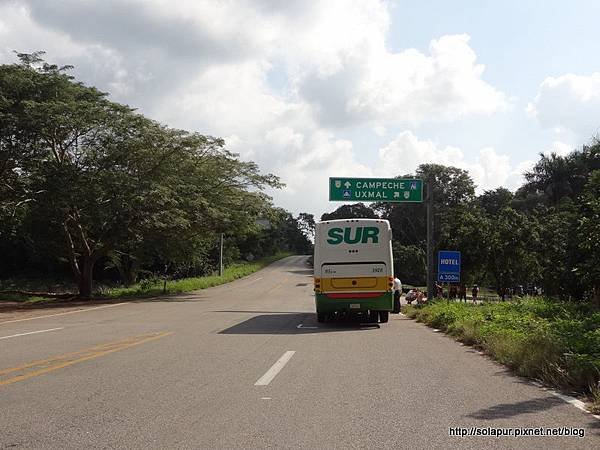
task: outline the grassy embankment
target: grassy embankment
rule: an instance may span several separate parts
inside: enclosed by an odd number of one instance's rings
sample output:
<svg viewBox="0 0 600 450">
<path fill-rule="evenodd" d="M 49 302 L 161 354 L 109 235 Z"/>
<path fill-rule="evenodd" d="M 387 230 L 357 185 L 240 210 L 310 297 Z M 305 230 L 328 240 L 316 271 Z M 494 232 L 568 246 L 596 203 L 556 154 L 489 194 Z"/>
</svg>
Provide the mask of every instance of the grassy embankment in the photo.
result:
<svg viewBox="0 0 600 450">
<path fill-rule="evenodd" d="M 540 380 L 545 384 L 562 389 L 574 390 L 589 395 L 592 403 L 589 409 L 596 414 L 600 413 L 600 313 L 589 305 L 559 302 L 541 298 L 525 298 L 512 302 L 487 303 L 479 305 L 440 301 L 421 307 L 408 306 L 404 311 L 407 316 L 425 324 L 442 330 L 466 344 L 475 346 L 496 360 L 506 365 L 519 375 Z"/>
<path fill-rule="evenodd" d="M 166 285 L 166 294 L 172 294 L 184 293 L 207 288 L 230 282 L 234 280 L 251 274 L 261 269 L 275 261 L 291 255 L 291 253 L 280 253 L 275 255 L 250 262 L 235 263 L 225 268 L 223 276 L 209 276 L 189 278 L 174 280 L 167 280 Z M 150 297 L 159 295 L 163 295 L 164 281 L 159 278 L 151 280 L 146 280 L 129 287 L 104 287 L 96 296 L 103 298 Z M 53 300 L 45 298 L 10 294 L 0 294 L 0 301 L 16 301 L 30 304 L 42 301 L 47 302 L 57 302 L 61 300 Z M 14 286 L 14 281 L 10 284 Z"/>
</svg>

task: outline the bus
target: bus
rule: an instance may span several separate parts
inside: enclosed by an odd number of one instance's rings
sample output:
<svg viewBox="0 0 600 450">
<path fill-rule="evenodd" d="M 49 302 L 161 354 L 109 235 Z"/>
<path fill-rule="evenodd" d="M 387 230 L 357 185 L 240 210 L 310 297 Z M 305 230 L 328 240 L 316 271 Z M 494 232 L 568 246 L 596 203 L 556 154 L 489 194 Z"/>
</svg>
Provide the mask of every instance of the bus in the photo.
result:
<svg viewBox="0 0 600 450">
<path fill-rule="evenodd" d="M 318 322 L 325 322 L 339 316 L 358 314 L 366 316 L 369 321 L 385 323 L 389 318 L 389 312 L 393 310 L 393 278 L 392 233 L 388 220 L 359 218 L 323 221 L 316 223 L 314 251 L 314 287 L 317 318 Z"/>
</svg>

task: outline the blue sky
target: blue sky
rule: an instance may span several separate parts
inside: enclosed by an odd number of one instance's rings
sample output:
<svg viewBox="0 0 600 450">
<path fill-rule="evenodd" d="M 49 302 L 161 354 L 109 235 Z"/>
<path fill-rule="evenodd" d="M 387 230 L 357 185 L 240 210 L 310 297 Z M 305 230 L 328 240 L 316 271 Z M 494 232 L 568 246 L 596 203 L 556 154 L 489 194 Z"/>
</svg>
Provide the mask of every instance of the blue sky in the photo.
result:
<svg viewBox="0 0 600 450">
<path fill-rule="evenodd" d="M 594 1 L 468 1 L 426 1 L 397 1 L 391 9 L 392 22 L 389 44 L 395 51 L 411 46 L 425 52 L 432 37 L 453 34 L 467 33 L 471 38 L 470 45 L 486 68 L 483 79 L 515 98 L 514 110 L 500 117 L 467 120 L 463 123 L 453 124 L 437 132 L 441 140 L 452 139 L 453 135 L 459 135 L 459 142 L 471 149 L 493 143 L 516 157 L 520 154 L 546 150 L 554 138 L 552 131 L 540 129 L 535 122 L 528 121 L 524 111 L 527 105 L 534 97 L 542 80 L 549 76 L 555 77 L 568 73 L 584 75 L 600 71 L 599 45 L 600 41 L 600 28 L 597 21 L 600 16 L 600 2 Z M 591 136 L 577 136 L 568 143 L 576 145 L 586 142 Z M 428 135 L 436 130 L 424 130 Z"/>
<path fill-rule="evenodd" d="M 468 169 L 480 192 L 502 186 L 515 190 L 541 151 L 564 153 L 589 141 L 600 129 L 600 60 L 598 56 L 600 1 L 418 1 L 350 0 L 305 1 L 241 0 L 227 2 L 212 0 L 182 0 L 175 3 L 163 0 L 0 0 L 0 63 L 15 62 L 13 50 L 28 52 L 45 49 L 49 62 L 75 65 L 75 77 L 110 93 L 114 100 L 132 105 L 145 114 L 171 126 L 224 137 L 230 149 L 258 163 L 263 170 L 279 175 L 287 188 L 271 193 L 275 203 L 295 213 L 310 212 L 318 216 L 340 205 L 327 201 L 327 181 L 329 176 L 388 177 L 413 172 L 420 163 L 436 162 Z"/>
</svg>

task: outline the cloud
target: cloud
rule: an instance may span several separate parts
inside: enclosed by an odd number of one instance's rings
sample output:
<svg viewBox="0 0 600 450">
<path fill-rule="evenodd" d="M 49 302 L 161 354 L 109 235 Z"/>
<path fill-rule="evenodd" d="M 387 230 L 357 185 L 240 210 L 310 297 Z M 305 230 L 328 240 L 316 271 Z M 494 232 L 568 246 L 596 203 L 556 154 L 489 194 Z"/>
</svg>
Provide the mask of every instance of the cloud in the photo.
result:
<svg viewBox="0 0 600 450">
<path fill-rule="evenodd" d="M 328 201 L 328 178 L 334 176 L 363 177 L 372 177 L 378 175 L 372 166 L 357 161 L 352 142 L 348 140 L 336 138 L 333 133 L 317 129 L 307 130 L 303 136 L 303 152 L 288 152 L 285 140 L 281 142 L 282 147 L 274 147 L 289 156 L 284 164 L 280 162 L 276 171 L 288 185 L 284 190 L 271 192 L 276 203 L 285 205 L 292 210 L 297 212 L 304 211 L 310 212 L 320 216 L 323 212 L 332 210 L 341 205 Z M 293 142 L 298 142 L 297 132 L 285 130 L 285 136 L 292 137 Z M 272 137 L 272 133 L 267 133 L 267 138 Z"/>
<path fill-rule="evenodd" d="M 271 0 L 241 0 L 234 2 L 199 0 L 102 0 L 49 2 L 38 0 L 0 2 L 0 63 L 14 61 L 13 49 L 25 52 L 46 49 L 49 62 L 74 65 L 76 78 L 110 93 L 114 100 L 132 105 L 146 115 L 172 126 L 224 137 L 230 149 L 258 163 L 263 171 L 276 173 L 288 187 L 273 193 L 276 203 L 294 211 L 320 212 L 338 206 L 327 203 L 327 180 L 329 176 L 393 176 L 414 170 L 420 163 L 432 161 L 468 168 L 483 186 L 502 182 L 509 161 L 492 149 L 482 150 L 475 160 L 469 162 L 459 147 L 440 147 L 430 141 L 417 138 L 412 132 L 402 132 L 379 153 L 358 148 L 348 133 L 376 133 L 379 137 L 394 136 L 399 124 L 405 129 L 431 122 L 450 122 L 465 116 L 501 112 L 510 106 L 505 95 L 483 79 L 485 66 L 478 61 L 466 35 L 449 35 L 432 40 L 426 53 L 411 48 L 392 52 L 387 45 L 390 17 L 386 0 L 275 1 Z"/>
<path fill-rule="evenodd" d="M 453 121 L 465 116 L 475 114 L 490 114 L 508 109 L 509 103 L 505 95 L 481 79 L 485 66 L 476 63 L 476 55 L 468 45 L 469 37 L 465 35 L 452 35 L 431 41 L 428 56 L 411 48 L 398 53 L 387 52 L 383 44 L 358 46 L 343 56 L 339 62 L 339 67 L 324 75 L 317 67 L 299 77 L 296 84 L 300 95 L 314 106 L 320 120 L 332 126 L 342 126 L 368 121 L 415 125 L 427 122 L 442 122 Z"/>
<path fill-rule="evenodd" d="M 600 129 L 600 71 L 588 76 L 580 76 L 572 74 L 567 74 L 557 77 L 548 77 L 541 84 L 538 93 L 532 102 L 528 104 L 526 111 L 530 117 L 535 117 L 543 128 L 555 129 L 555 131 L 568 130 L 576 134 L 579 141 L 587 140 L 593 135 L 597 134 Z"/>
<path fill-rule="evenodd" d="M 551 155 L 549 154 L 554 153 L 560 156 L 565 156 L 574 151 L 575 146 L 559 141 L 554 141 L 550 146 L 550 148 L 542 152 L 546 155 Z"/>
<path fill-rule="evenodd" d="M 220 62 L 250 58 L 264 47 L 271 37 L 270 27 L 252 28 L 256 24 L 261 25 L 270 15 L 265 10 L 261 13 L 250 7 L 248 2 L 220 2 L 201 0 L 180 0 L 176 2 L 161 0 L 150 1 L 140 0 L 62 0 L 59 4 L 42 0 L 25 0 L 33 20 L 49 28 L 60 31 L 66 30 L 72 37 L 84 42 L 118 49 L 130 55 L 135 52 L 137 58 L 160 56 L 173 60 L 193 59 L 198 62 L 205 60 Z"/>
<path fill-rule="evenodd" d="M 390 177 L 407 174 L 414 173 L 418 166 L 425 163 L 433 163 L 457 167 L 468 171 L 475 183 L 477 192 L 480 193 L 484 190 L 494 189 L 500 186 L 504 186 L 513 189 L 517 188 L 521 179 L 521 166 L 513 167 L 508 155 L 497 153 L 493 147 L 487 147 L 480 150 L 474 159 L 469 160 L 460 148 L 452 146 L 441 147 L 430 140 L 421 140 L 410 131 L 403 131 L 393 140 L 379 150 L 378 172 Z"/>
<path fill-rule="evenodd" d="M 104 65 L 103 55 L 85 62 L 91 83 L 109 86 L 144 108 L 150 106 L 162 93 L 167 94 L 175 87 L 192 82 L 202 73 L 247 64 L 259 67 L 264 76 L 276 66 L 287 75 L 290 94 L 296 96 L 295 101 L 307 102 L 319 123 L 330 126 L 346 126 L 364 122 L 421 124 L 426 121 L 451 121 L 468 114 L 490 114 L 507 108 L 506 96 L 483 80 L 484 65 L 477 63 L 467 35 L 444 36 L 431 41 L 428 55 L 410 48 L 394 54 L 385 47 L 390 21 L 387 3 L 378 0 L 305 2 L 299 1 L 284 2 L 260 1 L 219 2 L 204 0 L 187 0 L 178 2 L 130 0 L 63 0 L 60 4 L 39 0 L 25 0 L 13 9 L 19 10 L 19 20 L 26 23 L 18 29 L 4 22 L 16 34 L 26 34 L 23 30 L 34 30 L 49 37 L 59 36 L 80 50 L 71 63 L 81 66 L 79 58 L 85 59 L 81 49 L 96 48 L 109 55 L 114 75 L 95 68 Z M 40 49 L 29 47 L 24 40 L 20 45 L 27 51 Z M 149 98 L 144 94 L 151 90 L 154 94 Z"/>
</svg>

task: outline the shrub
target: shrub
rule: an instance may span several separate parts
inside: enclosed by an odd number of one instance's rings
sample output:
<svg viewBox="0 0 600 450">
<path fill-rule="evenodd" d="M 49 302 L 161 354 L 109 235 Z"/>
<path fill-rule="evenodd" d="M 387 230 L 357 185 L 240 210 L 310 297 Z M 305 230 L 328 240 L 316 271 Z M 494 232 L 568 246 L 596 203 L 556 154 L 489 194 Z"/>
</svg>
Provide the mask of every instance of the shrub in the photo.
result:
<svg viewBox="0 0 600 450">
<path fill-rule="evenodd" d="M 600 314 L 587 304 L 564 303 L 542 298 L 525 298 L 520 301 L 477 305 L 441 301 L 422 306 L 405 308 L 406 315 L 430 326 L 442 329 L 466 344 L 479 347 L 496 360 L 510 367 L 519 375 L 541 380 L 550 385 L 591 393 L 595 401 L 595 408 L 600 409 L 598 382 L 600 378 Z"/>
</svg>

